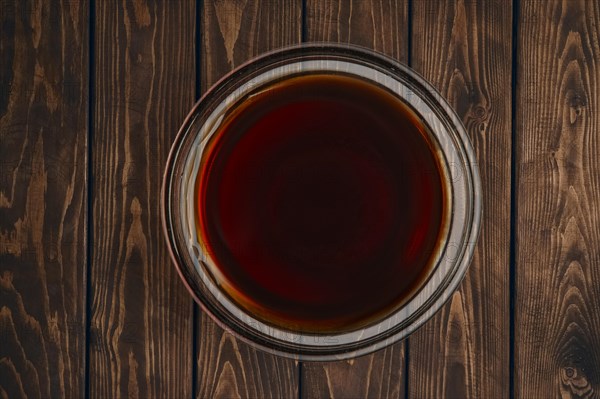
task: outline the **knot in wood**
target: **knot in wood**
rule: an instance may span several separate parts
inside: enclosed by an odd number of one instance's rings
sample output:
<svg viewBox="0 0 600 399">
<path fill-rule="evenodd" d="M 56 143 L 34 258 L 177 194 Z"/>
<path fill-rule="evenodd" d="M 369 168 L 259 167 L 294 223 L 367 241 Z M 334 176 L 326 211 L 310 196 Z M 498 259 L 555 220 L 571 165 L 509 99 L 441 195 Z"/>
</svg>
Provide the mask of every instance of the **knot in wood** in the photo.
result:
<svg viewBox="0 0 600 399">
<path fill-rule="evenodd" d="M 472 107 L 472 116 L 477 120 L 482 121 L 487 119 L 489 113 L 488 108 L 480 104 L 478 104 Z"/>
<path fill-rule="evenodd" d="M 572 91 L 568 93 L 567 98 L 567 103 L 569 107 L 576 109 L 581 109 L 581 108 L 586 106 L 587 102 L 584 95 L 574 92 L 572 92 Z"/>
<path fill-rule="evenodd" d="M 568 378 L 572 378 L 575 374 L 575 370 L 571 367 L 566 367 L 565 369 L 565 373 Z"/>
</svg>

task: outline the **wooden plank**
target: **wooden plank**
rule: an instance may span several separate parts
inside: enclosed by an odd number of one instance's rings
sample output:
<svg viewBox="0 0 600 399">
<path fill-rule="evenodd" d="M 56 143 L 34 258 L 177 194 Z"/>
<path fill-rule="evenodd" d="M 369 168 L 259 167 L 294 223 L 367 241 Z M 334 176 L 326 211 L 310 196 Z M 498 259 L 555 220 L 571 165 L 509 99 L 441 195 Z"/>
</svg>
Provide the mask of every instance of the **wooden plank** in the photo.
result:
<svg viewBox="0 0 600 399">
<path fill-rule="evenodd" d="M 421 397 L 501 398 L 509 396 L 509 355 L 510 351 L 509 298 L 511 127 L 511 38 L 512 25 L 511 3 L 499 0 L 476 1 L 472 0 L 446 1 L 414 1 L 413 24 L 413 67 L 437 87 L 463 120 L 475 150 L 481 175 L 483 191 L 483 214 L 481 230 L 473 261 L 460 288 L 438 314 L 409 339 L 409 397 Z"/>
<path fill-rule="evenodd" d="M 597 398 L 600 394 L 600 236 L 600 165 L 598 161 L 600 121 L 600 43 L 600 4 L 592 1 L 540 1 L 524 0 L 520 2 L 520 16 L 518 29 L 517 144 L 518 163 L 517 192 L 516 302 L 515 367 L 515 397 Z"/>
<path fill-rule="evenodd" d="M 195 0 L 161 1 L 98 1 L 96 5 L 95 36 L 95 102 L 93 120 L 93 246 L 91 278 L 90 392 L 92 397 L 190 397 L 192 384 L 192 302 L 172 265 L 164 242 L 159 215 L 159 195 L 163 171 L 169 149 L 179 127 L 194 101 L 195 70 L 194 50 Z"/>
<path fill-rule="evenodd" d="M 201 74 L 201 86 L 204 91 L 230 70 L 252 57 L 275 48 L 300 42 L 301 38 L 302 4 L 300 0 L 289 0 L 285 1 L 271 0 L 263 1 L 205 0 L 201 11 L 202 27 L 201 58 L 200 62 Z M 217 398 L 247 397 L 254 398 L 292 398 L 298 395 L 298 375 L 297 364 L 293 361 L 259 351 L 233 338 L 231 334 L 221 329 L 206 314 L 201 314 L 198 323 L 198 351 L 197 355 L 198 375 L 197 397 L 202 398 L 208 397 Z"/>
<path fill-rule="evenodd" d="M 369 48 L 385 54 L 402 62 L 406 62 L 408 55 L 408 0 L 328 0 L 324 1 L 314 0 L 307 0 L 306 9 L 308 41 L 325 41 L 337 43 L 349 43 Z"/>
<path fill-rule="evenodd" d="M 368 0 L 352 1 L 330 0 L 325 1 L 315 0 L 308 0 L 306 10 L 308 41 L 324 41 L 356 44 L 384 53 L 400 61 L 406 61 L 408 53 L 408 9 L 406 0 Z M 310 398 L 330 397 L 335 398 L 371 397 L 378 398 L 402 398 L 405 394 L 405 355 L 403 343 L 399 343 L 373 354 L 346 361 L 319 363 L 309 362 L 303 363 L 302 374 L 303 397 Z"/>
<path fill-rule="evenodd" d="M 0 1 L 0 347 L 0 397 L 81 397 L 84 393 L 85 335 L 85 287 L 87 198 L 86 194 L 88 85 L 87 80 L 88 50 L 88 2 L 84 0 L 64 2 Z"/>
</svg>

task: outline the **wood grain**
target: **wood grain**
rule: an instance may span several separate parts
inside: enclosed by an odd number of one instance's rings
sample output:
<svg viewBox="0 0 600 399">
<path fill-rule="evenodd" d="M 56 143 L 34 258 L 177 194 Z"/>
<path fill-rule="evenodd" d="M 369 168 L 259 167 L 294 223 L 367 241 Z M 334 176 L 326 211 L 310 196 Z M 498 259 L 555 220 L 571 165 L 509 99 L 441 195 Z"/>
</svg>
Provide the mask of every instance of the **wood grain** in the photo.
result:
<svg viewBox="0 0 600 399">
<path fill-rule="evenodd" d="M 597 157 L 600 152 L 600 106 L 599 102 L 600 84 L 600 4 L 592 1 L 554 1 L 544 2 L 523 0 L 520 7 L 518 54 L 517 129 L 518 171 L 516 281 L 515 390 L 518 397 L 600 398 L 600 226 L 600 164 Z"/>
<path fill-rule="evenodd" d="M 198 356 L 198 398 L 220 398 L 224 399 L 237 398 L 298 398 L 298 372 L 296 363 L 290 359 L 268 354 L 240 341 L 235 339 L 230 333 L 225 331 L 212 321 L 208 315 L 200 312 L 199 329 Z"/>
<path fill-rule="evenodd" d="M 307 0 L 306 6 L 307 36 L 308 41 L 325 41 L 337 43 L 349 43 L 369 48 L 385 54 L 400 61 L 406 62 L 408 55 L 408 0 L 400 0 Z"/>
<path fill-rule="evenodd" d="M 403 0 L 364 0 L 340 1 L 330 0 L 324 1 L 308 0 L 306 7 L 308 41 L 325 41 L 360 45 L 386 54 L 400 61 L 406 61 L 408 53 L 408 2 Z M 310 398 L 330 397 L 335 398 L 403 398 L 405 394 L 405 355 L 403 343 L 399 343 L 373 354 L 346 361 L 320 363 L 310 362 L 303 363 L 302 374 L 303 397 Z"/>
<path fill-rule="evenodd" d="M 279 47 L 300 42 L 302 30 L 302 4 L 300 0 L 286 1 L 269 0 L 265 1 L 205 0 L 201 9 L 202 35 L 200 65 L 202 90 L 206 90 L 227 72 L 254 56 Z M 259 351 L 233 338 L 231 334 L 216 326 L 210 318 L 202 314 L 198 321 L 199 325 L 197 360 L 198 364 L 198 383 L 197 396 L 201 398 L 292 398 L 298 396 L 298 371 L 296 362 Z"/>
<path fill-rule="evenodd" d="M 0 315 L 0 397 L 81 397 L 84 392 L 85 337 L 85 297 L 86 229 L 87 109 L 88 9 L 86 0 L 68 2 L 0 1 Z"/>
<path fill-rule="evenodd" d="M 303 362 L 302 384 L 303 388 L 302 397 L 310 398 L 405 398 L 405 368 L 404 344 L 401 342 L 369 355 L 344 361 L 319 363 L 313 362 Z"/>
<path fill-rule="evenodd" d="M 190 397 L 192 385 L 192 302 L 170 261 L 163 238 L 159 215 L 159 192 L 167 154 L 177 131 L 194 100 L 195 65 L 194 58 L 195 0 L 163 1 L 131 1 L 100 1 L 96 3 L 94 70 L 95 101 L 93 120 L 93 246 L 91 280 L 90 392 L 92 397 L 159 397 L 163 398 Z"/>
<path fill-rule="evenodd" d="M 438 314 L 409 339 L 409 396 L 421 398 L 457 397 L 462 398 L 504 398 L 509 396 L 509 330 L 509 276 L 511 133 L 511 39 L 512 18 L 510 2 L 493 0 L 479 1 L 468 0 L 450 1 L 414 1 L 413 22 L 413 67 L 437 87 L 461 117 L 474 146 L 482 181 L 483 195 L 483 214 L 481 231 L 471 266 L 460 288 Z"/>
<path fill-rule="evenodd" d="M 235 67 L 255 56 L 280 47 L 300 43 L 302 33 L 302 4 L 300 0 L 287 0 L 283 1 L 271 0 L 262 1 L 240 0 L 204 0 L 201 12 L 202 23 L 201 32 L 202 37 L 200 66 L 201 70 L 201 87 L 204 92 L 219 79 Z"/>
</svg>

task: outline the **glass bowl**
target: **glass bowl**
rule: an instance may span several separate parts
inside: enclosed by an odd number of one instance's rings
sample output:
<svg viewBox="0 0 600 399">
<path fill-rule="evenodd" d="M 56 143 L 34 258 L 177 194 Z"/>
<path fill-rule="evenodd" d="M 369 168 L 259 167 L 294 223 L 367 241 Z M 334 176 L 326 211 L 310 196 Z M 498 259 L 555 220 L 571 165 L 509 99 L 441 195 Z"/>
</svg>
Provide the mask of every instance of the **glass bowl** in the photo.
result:
<svg viewBox="0 0 600 399">
<path fill-rule="evenodd" d="M 370 353 L 405 338 L 433 316 L 458 287 L 471 260 L 479 230 L 481 214 L 481 187 L 476 160 L 466 131 L 457 115 L 437 91 L 419 75 L 401 63 L 375 52 L 355 46 L 318 43 L 289 47 L 262 55 L 233 70 L 213 86 L 194 107 L 183 124 L 174 142 L 166 165 L 161 198 L 163 229 L 173 261 L 185 285 L 197 303 L 222 327 L 238 338 L 265 351 L 300 360 L 323 361 L 346 359 Z M 434 152 L 441 164 L 448 209 L 443 238 L 430 258 L 432 266 L 426 279 L 396 311 L 358 329 L 333 333 L 309 333 L 278 327 L 263 321 L 246 310 L 224 292 L 211 272 L 215 263 L 198 236 L 195 219 L 195 184 L 203 152 L 207 151 L 207 143 L 225 119 L 241 101 L 270 84 L 292 77 L 307 74 L 329 74 L 350 76 L 386 89 L 409 106 L 420 119 L 435 145 Z"/>
</svg>

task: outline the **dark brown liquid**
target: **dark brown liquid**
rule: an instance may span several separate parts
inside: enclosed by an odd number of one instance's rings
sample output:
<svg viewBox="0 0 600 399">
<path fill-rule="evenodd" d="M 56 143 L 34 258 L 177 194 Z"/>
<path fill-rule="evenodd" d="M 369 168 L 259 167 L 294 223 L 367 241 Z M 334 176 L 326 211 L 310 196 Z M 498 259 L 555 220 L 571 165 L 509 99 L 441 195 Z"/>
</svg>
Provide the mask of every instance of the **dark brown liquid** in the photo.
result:
<svg viewBox="0 0 600 399">
<path fill-rule="evenodd" d="M 423 281 L 429 270 L 428 264 L 444 226 L 445 195 L 438 161 L 432 152 L 426 130 L 406 106 L 385 90 L 349 77 L 321 75 L 309 75 L 289 79 L 255 95 L 245 101 L 216 134 L 204 159 L 197 184 L 199 229 L 225 280 L 219 283 L 235 301 L 265 322 L 286 328 L 309 332 L 343 331 L 363 326 L 396 309 Z"/>
</svg>

